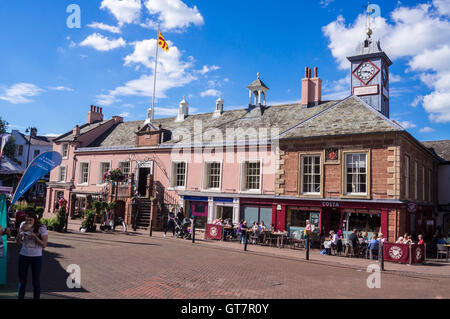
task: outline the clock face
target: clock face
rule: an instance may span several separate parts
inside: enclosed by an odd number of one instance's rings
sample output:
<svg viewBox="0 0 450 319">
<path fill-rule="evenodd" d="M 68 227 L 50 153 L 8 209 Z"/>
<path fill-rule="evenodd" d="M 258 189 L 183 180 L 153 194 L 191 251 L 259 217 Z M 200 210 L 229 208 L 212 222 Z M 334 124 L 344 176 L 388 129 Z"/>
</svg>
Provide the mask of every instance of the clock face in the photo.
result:
<svg viewBox="0 0 450 319">
<path fill-rule="evenodd" d="M 365 85 L 367 85 L 370 81 L 379 71 L 378 67 L 377 67 L 372 63 L 370 61 L 366 61 L 366 62 L 361 63 L 358 67 L 354 72 L 354 75 Z"/>
</svg>

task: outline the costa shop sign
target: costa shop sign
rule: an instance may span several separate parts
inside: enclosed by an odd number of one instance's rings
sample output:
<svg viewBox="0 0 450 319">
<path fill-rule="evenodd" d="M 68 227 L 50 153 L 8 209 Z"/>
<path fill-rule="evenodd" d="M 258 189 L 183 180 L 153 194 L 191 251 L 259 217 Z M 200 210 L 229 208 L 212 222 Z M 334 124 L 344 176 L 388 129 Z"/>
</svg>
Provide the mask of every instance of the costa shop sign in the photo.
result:
<svg viewBox="0 0 450 319">
<path fill-rule="evenodd" d="M 329 208 L 338 208 L 340 207 L 339 202 L 323 202 L 322 205 L 322 207 Z"/>
</svg>

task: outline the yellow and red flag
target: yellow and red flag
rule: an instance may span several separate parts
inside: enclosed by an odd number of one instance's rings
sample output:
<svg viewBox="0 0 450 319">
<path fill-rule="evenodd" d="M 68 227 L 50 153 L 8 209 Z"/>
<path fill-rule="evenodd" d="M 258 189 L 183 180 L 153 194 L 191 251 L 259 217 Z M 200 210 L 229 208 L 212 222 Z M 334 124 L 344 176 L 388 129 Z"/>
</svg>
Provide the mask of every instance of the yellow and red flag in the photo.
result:
<svg viewBox="0 0 450 319">
<path fill-rule="evenodd" d="M 158 43 L 159 47 L 161 47 L 164 51 L 168 52 L 169 51 L 169 47 L 166 41 L 160 31 L 158 31 L 159 34 L 158 39 Z"/>
</svg>

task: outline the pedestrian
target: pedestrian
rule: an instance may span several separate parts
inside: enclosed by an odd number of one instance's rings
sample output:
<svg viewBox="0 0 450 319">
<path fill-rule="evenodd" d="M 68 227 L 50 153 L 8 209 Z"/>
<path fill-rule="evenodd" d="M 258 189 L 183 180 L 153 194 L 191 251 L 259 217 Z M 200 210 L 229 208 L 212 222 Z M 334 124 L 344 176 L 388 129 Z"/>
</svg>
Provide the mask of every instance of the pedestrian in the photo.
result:
<svg viewBox="0 0 450 319">
<path fill-rule="evenodd" d="M 376 256 L 378 260 L 378 257 L 379 243 L 376 235 L 373 235 L 371 240 L 369 243 L 368 247 L 369 253 L 369 258 L 372 260 Z"/>
<path fill-rule="evenodd" d="M 26 290 L 28 269 L 31 265 L 33 288 L 33 295 L 34 299 L 40 299 L 40 277 L 42 266 L 42 251 L 47 247 L 48 239 L 48 234 L 46 226 L 41 224 L 34 211 L 28 211 L 26 214 L 26 218 L 19 228 L 19 234 L 17 238 L 17 242 L 21 247 L 19 255 L 19 261 L 18 268 L 19 278 L 18 299 L 24 299 Z"/>
<path fill-rule="evenodd" d="M 185 217 L 183 207 L 181 207 L 177 214 L 177 219 L 182 223 Z"/>
<path fill-rule="evenodd" d="M 173 237 L 175 237 L 175 216 L 174 209 L 173 209 L 169 212 L 168 217 L 168 219 L 166 228 L 164 233 L 164 237 L 166 237 L 167 232 L 169 229 L 170 228 L 172 229 Z"/>
</svg>

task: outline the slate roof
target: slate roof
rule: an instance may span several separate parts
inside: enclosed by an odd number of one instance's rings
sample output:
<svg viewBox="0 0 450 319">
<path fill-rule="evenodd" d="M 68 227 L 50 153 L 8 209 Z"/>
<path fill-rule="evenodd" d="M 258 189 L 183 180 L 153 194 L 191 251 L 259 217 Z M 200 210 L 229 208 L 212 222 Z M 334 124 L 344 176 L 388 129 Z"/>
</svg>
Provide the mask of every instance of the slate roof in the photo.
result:
<svg viewBox="0 0 450 319">
<path fill-rule="evenodd" d="M 241 137 L 240 141 L 247 140 L 257 140 L 258 136 L 258 129 L 267 128 L 268 139 L 281 138 L 279 139 L 303 138 L 384 132 L 399 132 L 406 131 L 400 125 L 390 120 L 357 97 L 351 96 L 341 101 L 325 102 L 317 106 L 309 108 L 304 108 L 299 104 L 285 104 L 259 108 L 225 111 L 220 117 L 214 118 L 212 113 L 190 115 L 182 122 L 176 122 L 176 117 L 157 119 L 153 122 L 154 127 L 161 125 L 163 129 L 172 132 L 173 139 L 167 141 L 161 146 L 168 146 L 179 143 L 183 144 L 190 141 L 197 142 L 195 138 L 194 125 L 195 121 L 201 121 L 203 132 L 203 143 L 225 142 L 227 137 L 227 129 L 243 129 L 246 135 Z M 87 148 L 133 148 L 135 144 L 136 132 L 144 126 L 144 121 L 123 122 L 114 126 L 92 143 Z M 184 140 L 178 138 L 179 134 L 186 135 Z M 212 134 L 218 131 L 222 134 Z M 205 136 L 209 138 L 205 141 Z"/>
<path fill-rule="evenodd" d="M 104 121 L 98 122 L 91 124 L 85 124 L 81 126 L 80 127 L 80 135 L 82 135 L 106 123 L 112 120 L 106 120 Z M 53 142 L 71 142 L 75 140 L 75 138 L 73 134 L 73 130 L 61 135 L 53 140 L 55 141 Z"/>
<path fill-rule="evenodd" d="M 31 137 L 31 145 L 42 146 L 51 146 L 54 139 L 54 137 L 38 136 L 33 136 L 35 137 Z M 19 132 L 24 139 L 28 142 L 30 141 L 30 136 Z"/>
<path fill-rule="evenodd" d="M 357 97 L 351 96 L 342 101 L 299 124 L 283 133 L 281 139 L 312 137 L 331 136 L 384 132 L 406 131 L 402 127 L 389 119 Z"/>
<path fill-rule="evenodd" d="M 422 142 L 423 145 L 428 148 L 433 150 L 435 153 L 445 161 L 450 162 L 450 140 L 443 140 L 439 141 L 434 141 Z"/>
<path fill-rule="evenodd" d="M 182 138 L 177 138 L 177 132 L 190 132 L 192 141 L 194 137 L 194 122 L 201 121 L 203 128 L 203 133 L 208 132 L 212 132 L 218 129 L 222 134 L 223 139 L 226 139 L 227 129 L 245 129 L 248 134 L 246 138 L 250 140 L 258 138 L 258 128 L 265 128 L 270 129 L 267 133 L 269 137 L 275 138 L 283 131 L 303 121 L 336 104 L 335 100 L 334 102 L 325 102 L 318 106 L 313 108 L 305 109 L 299 104 L 286 104 L 267 107 L 263 107 L 262 111 L 262 116 L 258 116 L 255 110 L 259 111 L 258 107 L 251 110 L 245 109 L 229 111 L 225 111 L 220 117 L 214 118 L 212 113 L 190 115 L 182 122 L 175 122 L 176 117 L 160 119 L 155 119 L 153 123 L 155 127 L 161 125 L 164 130 L 171 131 L 175 139 L 166 142 L 163 144 L 172 144 L 182 142 Z M 126 122 L 119 124 L 101 136 L 88 147 L 102 147 L 135 146 L 135 136 L 138 126 L 142 127 L 145 121 L 138 121 L 136 122 Z M 215 136 L 211 134 L 210 139 L 202 142 L 222 142 L 221 136 Z M 256 130 L 246 130 L 253 127 Z"/>
<path fill-rule="evenodd" d="M 265 84 L 263 81 L 258 78 L 259 79 L 257 79 L 251 83 L 248 87 L 250 89 L 262 87 L 269 89 Z"/>
</svg>

